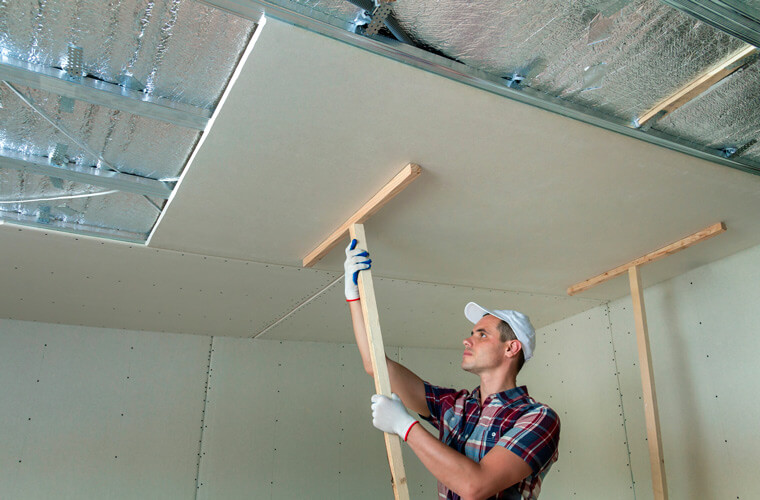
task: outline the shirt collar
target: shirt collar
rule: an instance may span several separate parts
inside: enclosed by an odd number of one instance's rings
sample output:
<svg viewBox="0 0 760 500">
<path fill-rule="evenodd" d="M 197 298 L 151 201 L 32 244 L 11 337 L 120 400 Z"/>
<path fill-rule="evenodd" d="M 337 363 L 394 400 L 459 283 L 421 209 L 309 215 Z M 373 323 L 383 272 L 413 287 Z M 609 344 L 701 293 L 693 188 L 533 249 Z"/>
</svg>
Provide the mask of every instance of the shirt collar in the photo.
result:
<svg viewBox="0 0 760 500">
<path fill-rule="evenodd" d="M 527 387 L 523 385 L 494 394 L 492 399 L 498 399 L 503 405 L 509 405 L 529 396 Z M 469 399 L 475 399 L 476 401 L 480 401 L 480 386 L 477 386 L 472 392 Z"/>
</svg>

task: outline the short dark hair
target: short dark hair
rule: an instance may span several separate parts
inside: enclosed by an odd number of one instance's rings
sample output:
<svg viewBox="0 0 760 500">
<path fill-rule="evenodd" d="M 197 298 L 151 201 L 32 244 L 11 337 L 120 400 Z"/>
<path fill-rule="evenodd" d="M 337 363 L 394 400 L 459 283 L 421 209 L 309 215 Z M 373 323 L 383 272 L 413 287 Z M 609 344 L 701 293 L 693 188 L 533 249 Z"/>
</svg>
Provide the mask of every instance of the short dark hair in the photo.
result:
<svg viewBox="0 0 760 500">
<path fill-rule="evenodd" d="M 510 325 L 505 321 L 499 318 L 496 319 L 499 319 L 498 327 L 500 334 L 500 342 L 506 342 L 512 340 L 519 340 L 512 329 Z M 517 370 L 518 374 L 525 362 L 524 351 L 523 353 L 522 348 L 518 356 Z"/>
</svg>

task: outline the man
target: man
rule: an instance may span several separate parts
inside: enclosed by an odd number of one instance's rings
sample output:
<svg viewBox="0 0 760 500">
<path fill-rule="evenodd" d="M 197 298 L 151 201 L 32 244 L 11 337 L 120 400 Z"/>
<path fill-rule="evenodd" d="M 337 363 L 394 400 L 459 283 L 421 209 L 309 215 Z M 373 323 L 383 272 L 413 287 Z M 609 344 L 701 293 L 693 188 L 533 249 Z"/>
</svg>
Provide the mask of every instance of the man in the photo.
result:
<svg viewBox="0 0 760 500">
<path fill-rule="evenodd" d="M 406 441 L 425 466 L 439 481 L 438 494 L 441 499 L 537 499 L 542 481 L 553 462 L 557 461 L 560 421 L 552 409 L 529 398 L 526 386 L 517 387 L 516 377 L 524 361 L 531 358 L 535 345 L 535 332 L 527 316 L 515 311 L 489 311 L 472 302 L 465 307 L 465 317 L 474 324 L 471 334 L 463 340 L 462 369 L 480 376 L 480 385 L 473 392 L 437 387 L 425 382 L 404 366 L 386 358 L 393 395 L 392 399 L 377 394 L 372 397 L 373 426 L 383 431 L 396 434 Z M 357 241 L 353 239 L 346 249 L 345 274 L 345 294 L 350 308 L 357 344 L 367 373 L 373 374 L 357 282 L 359 271 L 371 268 L 368 252 L 357 247 Z M 440 431 L 437 439 L 408 414 L 407 407 L 433 424 Z"/>
</svg>

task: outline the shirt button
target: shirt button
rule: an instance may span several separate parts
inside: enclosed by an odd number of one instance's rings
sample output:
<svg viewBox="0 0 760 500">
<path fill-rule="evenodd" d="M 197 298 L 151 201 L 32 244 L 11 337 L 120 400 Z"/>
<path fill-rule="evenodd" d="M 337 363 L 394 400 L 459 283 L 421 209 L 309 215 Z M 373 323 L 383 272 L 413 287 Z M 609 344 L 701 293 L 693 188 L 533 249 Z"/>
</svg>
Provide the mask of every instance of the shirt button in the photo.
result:
<svg viewBox="0 0 760 500">
<path fill-rule="evenodd" d="M 496 433 L 494 432 L 492 432 L 492 437 L 495 437 L 496 435 Z"/>
</svg>

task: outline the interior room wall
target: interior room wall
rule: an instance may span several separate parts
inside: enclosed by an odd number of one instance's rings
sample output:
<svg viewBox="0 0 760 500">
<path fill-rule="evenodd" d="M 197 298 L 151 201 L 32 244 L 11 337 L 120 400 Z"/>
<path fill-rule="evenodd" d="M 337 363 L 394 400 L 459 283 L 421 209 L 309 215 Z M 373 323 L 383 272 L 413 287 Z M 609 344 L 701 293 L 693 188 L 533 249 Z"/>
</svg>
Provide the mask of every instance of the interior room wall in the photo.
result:
<svg viewBox="0 0 760 500">
<path fill-rule="evenodd" d="M 259 340 L 91 328 L 0 319 L 0 498 L 231 498 L 387 498 L 391 488 L 382 437 L 370 424 L 368 399 L 373 390 L 371 378 L 363 373 L 355 345 L 345 344 Z M 760 247 L 756 247 L 651 287 L 645 293 L 670 498 L 758 498 L 760 490 L 753 468 L 760 460 L 758 377 L 754 357 L 760 349 L 757 333 L 760 309 L 754 306 L 760 274 Z M 629 296 L 539 329 L 536 353 L 519 378 L 534 397 L 551 405 L 563 420 L 559 460 L 545 480 L 543 498 L 652 498 L 638 358 Z M 460 350 L 387 347 L 388 353 L 434 383 L 472 388 L 478 380 L 460 370 Z M 434 497 L 435 481 L 405 447 L 405 462 L 412 498 Z M 451 328 L 469 328 L 464 319 Z"/>
<path fill-rule="evenodd" d="M 210 337 L 150 333 L 69 326 L 0 319 L 0 498 L 18 500 L 54 498 L 59 499 L 160 499 L 193 498 L 196 487 L 196 475 L 203 414 Z"/>
<path fill-rule="evenodd" d="M 197 498 L 295 498 L 388 498 L 391 489 L 382 436 L 370 424 L 369 397 L 373 391 L 372 379 L 363 372 L 355 345 L 211 337 L 77 327 L 0 319 L 0 408 L 3 424 L 0 446 L 0 498 Z M 546 479 L 544 498 L 563 498 L 568 490 L 585 498 L 607 498 L 608 491 L 628 491 L 631 481 L 618 411 L 619 400 L 605 316 L 598 312 L 544 335 L 535 359 L 526 365 L 524 381 L 534 396 L 554 406 L 561 415 L 563 426 L 560 460 Z M 436 384 L 473 388 L 478 380 L 459 369 L 461 350 L 387 347 L 388 353 Z M 434 498 L 436 481 L 406 447 L 405 464 L 412 498 Z M 582 439 L 600 428 L 617 438 L 586 445 Z M 588 386 L 586 401 L 573 397 L 564 387 L 582 383 Z M 598 337 L 586 347 L 574 345 L 573 334 L 584 335 L 590 330 Z M 592 406 L 607 409 L 588 416 L 589 398 Z M 583 363 L 588 369 L 578 371 L 574 364 Z M 592 454 L 605 460 L 587 461 Z"/>
<path fill-rule="evenodd" d="M 666 475 L 670 499 L 741 499 L 760 498 L 760 485 L 756 471 L 760 458 L 760 398 L 760 374 L 756 357 L 760 349 L 760 309 L 756 302 L 760 296 L 760 247 L 754 247 L 646 289 L 644 293 L 660 420 Z M 629 438 L 636 498 L 642 500 L 653 498 L 635 333 L 630 296 L 609 303 L 609 311 Z"/>
</svg>

